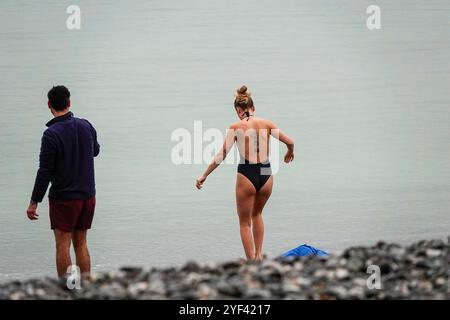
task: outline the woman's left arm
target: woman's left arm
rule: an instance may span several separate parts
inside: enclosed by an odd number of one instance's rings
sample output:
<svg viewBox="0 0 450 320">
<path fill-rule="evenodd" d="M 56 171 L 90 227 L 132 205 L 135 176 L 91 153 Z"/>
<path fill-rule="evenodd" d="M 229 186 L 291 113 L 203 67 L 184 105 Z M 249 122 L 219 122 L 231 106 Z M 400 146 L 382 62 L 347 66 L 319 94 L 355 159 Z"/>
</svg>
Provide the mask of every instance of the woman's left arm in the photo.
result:
<svg viewBox="0 0 450 320">
<path fill-rule="evenodd" d="M 199 177 L 196 181 L 196 188 L 201 189 L 206 179 L 225 159 L 229 151 L 232 147 L 236 139 L 236 134 L 235 129 L 232 125 L 227 131 L 226 137 L 222 147 L 219 151 L 215 156 L 205 171 L 202 176 Z"/>
</svg>

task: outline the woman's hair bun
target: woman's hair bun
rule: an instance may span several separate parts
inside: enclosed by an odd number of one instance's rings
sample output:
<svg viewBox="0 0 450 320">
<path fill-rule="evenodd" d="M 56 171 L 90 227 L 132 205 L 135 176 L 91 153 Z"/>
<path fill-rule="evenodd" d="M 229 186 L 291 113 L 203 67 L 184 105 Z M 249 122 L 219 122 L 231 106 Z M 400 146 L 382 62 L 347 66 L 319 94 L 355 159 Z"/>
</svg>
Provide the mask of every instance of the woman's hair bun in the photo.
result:
<svg viewBox="0 0 450 320">
<path fill-rule="evenodd" d="M 235 108 L 239 107 L 243 109 L 243 110 L 247 110 L 249 108 L 253 107 L 253 101 L 251 97 L 251 93 L 245 85 L 240 86 L 236 91 L 235 100 L 234 104 Z"/>
<path fill-rule="evenodd" d="M 240 94 L 245 94 L 247 91 L 247 87 L 244 85 L 241 86 L 241 87 L 237 89 L 237 93 Z"/>
<path fill-rule="evenodd" d="M 238 98 L 239 97 L 250 97 L 251 95 L 251 93 L 245 85 L 243 85 L 236 90 Z"/>
</svg>

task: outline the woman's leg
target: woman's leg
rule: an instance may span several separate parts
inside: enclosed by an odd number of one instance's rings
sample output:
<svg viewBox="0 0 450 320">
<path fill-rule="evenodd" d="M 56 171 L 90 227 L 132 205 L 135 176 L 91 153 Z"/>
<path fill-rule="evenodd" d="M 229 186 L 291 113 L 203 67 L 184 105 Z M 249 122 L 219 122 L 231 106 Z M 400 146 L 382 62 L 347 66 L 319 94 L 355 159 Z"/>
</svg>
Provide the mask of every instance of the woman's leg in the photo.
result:
<svg viewBox="0 0 450 320">
<path fill-rule="evenodd" d="M 255 260 L 262 260 L 262 250 L 264 234 L 264 225 L 262 217 L 262 212 L 265 205 L 270 196 L 272 191 L 273 181 L 273 176 L 271 176 L 260 190 L 256 193 L 255 198 L 254 204 L 252 212 L 253 237 L 255 245 Z"/>
<path fill-rule="evenodd" d="M 239 218 L 240 228 L 240 232 L 241 238 L 246 256 L 250 260 L 255 258 L 255 247 L 251 229 L 252 225 L 252 213 L 256 191 L 256 190 L 252 183 L 242 174 L 238 173 L 236 183 L 236 196 L 237 210 Z"/>
</svg>

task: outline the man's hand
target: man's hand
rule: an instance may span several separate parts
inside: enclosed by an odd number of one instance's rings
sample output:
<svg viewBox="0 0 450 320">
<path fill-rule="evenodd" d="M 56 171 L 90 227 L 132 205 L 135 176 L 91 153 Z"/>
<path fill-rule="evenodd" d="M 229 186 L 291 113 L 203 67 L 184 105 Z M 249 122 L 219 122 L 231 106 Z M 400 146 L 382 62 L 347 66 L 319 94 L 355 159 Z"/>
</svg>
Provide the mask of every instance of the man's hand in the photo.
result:
<svg viewBox="0 0 450 320">
<path fill-rule="evenodd" d="M 196 181 L 196 185 L 197 189 L 201 189 L 206 179 L 206 177 L 202 175 L 202 176 L 199 177 Z"/>
<path fill-rule="evenodd" d="M 30 220 L 37 220 L 39 216 L 37 213 L 37 203 L 31 201 L 28 207 L 27 211 L 27 215 Z"/>
<path fill-rule="evenodd" d="M 289 163 L 293 161 L 294 159 L 294 153 L 292 151 L 288 150 L 284 158 L 285 163 Z"/>
</svg>

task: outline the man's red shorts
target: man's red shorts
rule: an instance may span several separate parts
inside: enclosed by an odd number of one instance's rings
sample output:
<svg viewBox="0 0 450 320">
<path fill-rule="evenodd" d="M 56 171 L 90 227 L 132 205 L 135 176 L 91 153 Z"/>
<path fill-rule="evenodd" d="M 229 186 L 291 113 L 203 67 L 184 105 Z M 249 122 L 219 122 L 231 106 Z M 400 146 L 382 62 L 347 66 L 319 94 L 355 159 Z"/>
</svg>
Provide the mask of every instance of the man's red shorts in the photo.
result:
<svg viewBox="0 0 450 320">
<path fill-rule="evenodd" d="M 71 232 L 75 230 L 85 230 L 90 229 L 92 224 L 95 208 L 96 201 L 95 196 L 86 200 L 63 200 L 49 199 L 49 210 L 51 226 L 51 229 L 57 229 L 62 231 Z"/>
</svg>

